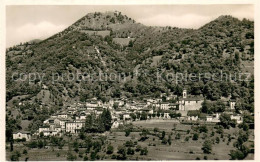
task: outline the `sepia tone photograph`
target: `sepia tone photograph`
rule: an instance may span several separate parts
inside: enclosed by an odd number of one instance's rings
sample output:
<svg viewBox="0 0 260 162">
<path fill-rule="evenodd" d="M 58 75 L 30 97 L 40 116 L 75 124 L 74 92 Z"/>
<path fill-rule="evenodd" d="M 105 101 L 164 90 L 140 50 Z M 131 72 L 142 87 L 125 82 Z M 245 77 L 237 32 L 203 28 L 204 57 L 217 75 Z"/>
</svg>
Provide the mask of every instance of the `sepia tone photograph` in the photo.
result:
<svg viewBox="0 0 260 162">
<path fill-rule="evenodd" d="M 5 64 L 5 160 L 10 161 L 102 161 L 187 160 L 255 160 L 255 147 L 254 64 L 254 4 L 197 4 L 161 5 L 10 5 L 5 8 L 6 29 Z"/>
</svg>

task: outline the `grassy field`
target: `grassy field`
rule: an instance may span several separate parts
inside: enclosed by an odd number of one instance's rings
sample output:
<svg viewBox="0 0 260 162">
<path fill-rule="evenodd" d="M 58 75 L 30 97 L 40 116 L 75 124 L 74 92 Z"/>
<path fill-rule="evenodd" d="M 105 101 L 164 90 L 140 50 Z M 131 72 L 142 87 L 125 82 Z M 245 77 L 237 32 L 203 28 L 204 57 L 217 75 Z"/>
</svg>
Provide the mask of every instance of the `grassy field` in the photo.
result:
<svg viewBox="0 0 260 162">
<path fill-rule="evenodd" d="M 84 31 L 80 31 L 86 34 L 93 35 L 95 35 L 93 34 L 99 35 L 103 37 L 108 36 L 110 35 L 110 31 L 108 30 L 100 31 L 86 30 L 82 30 Z"/>
<path fill-rule="evenodd" d="M 100 160 L 111 160 L 111 155 L 108 155 L 105 153 L 106 147 L 109 144 L 114 147 L 114 154 L 116 154 L 118 146 L 124 145 L 127 141 L 131 141 L 135 143 L 135 148 L 138 144 L 143 148 L 147 147 L 148 151 L 148 155 L 140 155 L 140 152 L 137 152 L 133 155 L 127 155 L 127 160 L 194 160 L 197 158 L 202 159 L 206 156 L 208 160 L 212 160 L 217 159 L 222 160 L 226 160 L 230 159 L 229 152 L 233 149 L 235 150 L 233 144 L 236 140 L 239 129 L 235 128 L 225 129 L 222 138 L 220 134 L 216 133 L 216 130 L 213 125 L 207 126 L 209 132 L 205 133 L 200 133 L 196 130 L 196 126 L 180 124 L 177 120 L 155 120 L 151 121 L 136 121 L 132 123 L 133 130 L 128 137 L 125 136 L 125 132 L 121 129 L 120 130 L 114 129 L 111 131 L 106 133 L 105 138 L 106 136 L 105 146 L 99 154 L 101 158 Z M 50 147 L 47 149 L 30 149 L 26 148 L 28 151 L 27 155 L 22 154 L 22 152 L 25 148 L 22 144 L 18 145 L 16 144 L 13 150 L 19 150 L 22 155 L 19 160 L 23 160 L 27 157 L 29 157 L 29 160 L 55 160 L 59 161 L 63 160 L 67 160 L 67 152 L 69 151 L 68 146 L 65 145 L 61 150 L 56 147 Z M 212 147 L 212 154 L 207 154 L 203 153 L 202 146 L 205 140 L 210 140 L 213 142 Z M 165 137 L 167 140 L 169 135 L 171 136 L 171 145 L 162 143 L 161 135 L 164 130 L 166 134 Z M 146 140 L 142 141 L 140 134 L 142 129 L 148 129 L 150 133 L 148 133 Z M 192 140 L 194 133 L 198 133 L 199 137 L 198 140 Z M 83 160 L 83 158 L 78 156 L 77 152 L 71 151 L 77 156 L 77 160 Z M 7 148 L 7 152 L 6 157 L 8 161 L 10 157 L 10 153 Z M 230 134 L 233 139 L 228 143 L 228 134 Z M 220 139 L 218 144 L 216 141 L 217 136 Z M 155 127 L 158 128 L 158 132 L 154 132 Z M 80 148 L 80 151 L 84 152 L 85 148 Z M 174 138 L 178 135 L 176 134 L 180 134 L 180 138 Z M 214 135 L 212 135 L 212 131 L 215 131 Z M 253 139 L 252 134 L 249 139 Z M 247 158 L 253 158 L 253 155 Z M 61 155 L 57 156 L 58 152 Z M 66 140 L 70 139 L 68 136 Z"/>
<path fill-rule="evenodd" d="M 125 46 L 127 46 L 131 40 L 134 41 L 134 38 L 113 38 L 113 41 L 118 44 Z"/>
</svg>

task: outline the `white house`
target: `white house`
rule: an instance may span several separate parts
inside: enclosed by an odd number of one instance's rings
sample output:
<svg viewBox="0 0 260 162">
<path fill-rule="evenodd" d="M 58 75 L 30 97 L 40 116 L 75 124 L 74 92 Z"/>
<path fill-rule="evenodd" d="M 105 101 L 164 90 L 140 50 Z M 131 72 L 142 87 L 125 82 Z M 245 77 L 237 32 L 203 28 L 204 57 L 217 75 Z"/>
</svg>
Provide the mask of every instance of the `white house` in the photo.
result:
<svg viewBox="0 0 260 162">
<path fill-rule="evenodd" d="M 168 110 L 169 108 L 169 103 L 167 102 L 162 102 L 160 105 L 160 109 L 164 110 Z"/>
<path fill-rule="evenodd" d="M 80 132 L 83 127 L 84 127 L 85 123 L 86 122 L 80 121 L 74 121 L 70 122 L 66 122 L 65 126 L 66 124 L 66 132 L 68 132 L 74 134 Z"/>
<path fill-rule="evenodd" d="M 131 118 L 129 114 L 123 114 L 123 120 L 130 120 Z"/>
<path fill-rule="evenodd" d="M 55 131 L 43 131 L 43 135 L 46 136 L 55 136 L 59 135 L 59 132 Z"/>
<path fill-rule="evenodd" d="M 233 110 L 235 109 L 236 101 L 237 100 L 230 100 L 230 109 Z"/>
<path fill-rule="evenodd" d="M 50 129 L 50 127 L 48 126 L 43 126 L 39 127 L 39 133 L 45 131 L 49 131 Z"/>
<path fill-rule="evenodd" d="M 60 126 L 62 131 L 65 131 L 66 127 L 65 126 L 66 122 L 70 121 L 66 119 L 62 119 L 61 121 L 60 119 Z"/>
<path fill-rule="evenodd" d="M 198 120 L 198 116 L 187 116 L 187 120 L 196 121 Z"/>
<path fill-rule="evenodd" d="M 241 115 L 237 114 L 232 114 L 230 117 L 232 121 L 233 119 L 237 121 L 238 125 L 239 124 L 243 122 L 243 119 Z"/>
<path fill-rule="evenodd" d="M 31 135 L 30 132 L 26 131 L 18 131 L 14 133 L 13 132 L 13 137 L 14 141 L 16 139 L 26 139 L 24 140 L 29 141 L 31 139 Z"/>
<path fill-rule="evenodd" d="M 95 108 L 99 106 L 97 102 L 93 101 L 89 102 L 87 102 L 86 105 L 87 108 Z"/>
<path fill-rule="evenodd" d="M 67 119 L 68 117 L 69 116 L 65 113 L 60 113 L 56 116 L 58 116 L 58 118 L 62 118 Z"/>
<path fill-rule="evenodd" d="M 111 127 L 112 128 L 118 128 L 120 124 L 118 121 L 117 121 L 113 122 L 113 123 Z"/>
<path fill-rule="evenodd" d="M 219 120 L 220 114 L 217 113 L 213 115 L 206 116 L 206 121 L 209 122 L 217 123 L 221 121 Z"/>
</svg>

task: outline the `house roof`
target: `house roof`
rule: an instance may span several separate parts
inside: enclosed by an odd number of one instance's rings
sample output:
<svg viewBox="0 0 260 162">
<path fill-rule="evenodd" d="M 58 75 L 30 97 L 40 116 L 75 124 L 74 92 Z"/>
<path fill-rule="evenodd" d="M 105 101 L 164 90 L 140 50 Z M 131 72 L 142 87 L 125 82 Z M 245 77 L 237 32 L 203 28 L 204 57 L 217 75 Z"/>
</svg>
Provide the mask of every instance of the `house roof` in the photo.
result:
<svg viewBox="0 0 260 162">
<path fill-rule="evenodd" d="M 23 134 L 30 134 L 30 132 L 28 131 L 18 130 L 20 131 L 16 131 L 12 134 L 22 133 Z"/>
</svg>

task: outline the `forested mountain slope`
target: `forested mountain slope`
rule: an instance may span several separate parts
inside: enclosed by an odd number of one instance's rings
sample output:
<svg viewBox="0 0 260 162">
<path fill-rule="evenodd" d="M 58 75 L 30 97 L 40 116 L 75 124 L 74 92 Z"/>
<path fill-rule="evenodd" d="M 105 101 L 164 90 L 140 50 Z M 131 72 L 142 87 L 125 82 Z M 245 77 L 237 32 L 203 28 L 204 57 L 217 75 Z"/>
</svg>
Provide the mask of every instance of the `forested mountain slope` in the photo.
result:
<svg viewBox="0 0 260 162">
<path fill-rule="evenodd" d="M 170 73 L 225 73 L 232 74 L 249 71 L 253 72 L 254 50 L 254 22 L 245 19 L 241 21 L 230 16 L 222 16 L 196 30 L 192 29 L 183 29 L 172 27 L 152 27 L 143 25 L 128 17 L 117 12 L 96 13 L 88 14 L 73 24 L 63 31 L 54 35 L 46 40 L 21 44 L 6 50 L 6 99 L 8 103 L 14 96 L 28 95 L 26 100 L 33 99 L 43 103 L 43 99 L 39 94 L 46 84 L 50 93 L 49 99 L 44 99 L 45 104 L 60 106 L 67 102 L 78 101 L 85 101 L 90 98 L 96 97 L 105 101 L 112 97 L 116 97 L 125 96 L 130 98 L 155 97 L 159 96 L 162 92 L 180 94 L 183 87 L 188 88 L 189 92 L 194 95 L 203 94 L 207 99 L 218 100 L 222 96 L 226 97 L 231 94 L 233 98 L 240 98 L 241 104 L 241 108 L 253 111 L 253 86 L 254 88 L 253 73 L 250 77 L 251 81 L 234 81 L 218 82 L 204 79 L 193 81 L 181 81 L 179 82 L 167 80 L 157 81 L 158 73 L 164 78 Z M 96 74 L 92 77 L 97 79 L 99 71 L 110 75 L 111 73 L 122 74 L 127 78 L 126 80 L 106 81 L 97 80 L 93 81 L 72 81 L 66 80 L 53 82 L 53 74 L 61 75 L 71 73 L 79 73 Z M 12 73 L 31 73 L 36 72 L 44 76 L 43 82 L 39 79 L 32 82 L 12 80 Z M 135 75 L 135 71 L 144 75 Z"/>
</svg>

